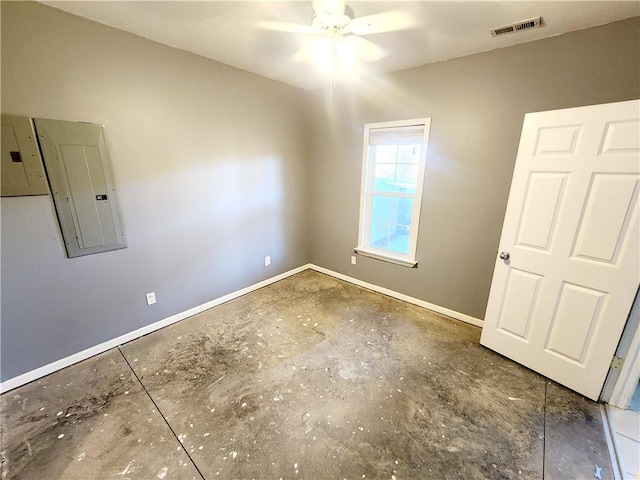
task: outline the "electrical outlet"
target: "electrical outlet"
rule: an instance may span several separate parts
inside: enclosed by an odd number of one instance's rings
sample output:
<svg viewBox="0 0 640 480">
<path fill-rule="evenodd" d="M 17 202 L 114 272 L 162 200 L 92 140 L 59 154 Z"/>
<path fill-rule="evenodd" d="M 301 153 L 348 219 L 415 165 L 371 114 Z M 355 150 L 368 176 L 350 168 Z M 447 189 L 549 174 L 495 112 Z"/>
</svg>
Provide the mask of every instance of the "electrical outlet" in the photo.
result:
<svg viewBox="0 0 640 480">
<path fill-rule="evenodd" d="M 155 292 L 149 292 L 151 293 L 147 293 L 146 296 L 147 305 L 151 305 L 156 303 L 156 299 Z"/>
<path fill-rule="evenodd" d="M 266 256 L 264 260 L 264 266 L 266 267 L 270 266 L 271 262 L 271 258 L 270 256 Z"/>
<path fill-rule="evenodd" d="M 356 265 L 357 261 L 357 259 L 355 255 L 353 256 L 351 256 L 351 263 L 352 265 Z"/>
</svg>

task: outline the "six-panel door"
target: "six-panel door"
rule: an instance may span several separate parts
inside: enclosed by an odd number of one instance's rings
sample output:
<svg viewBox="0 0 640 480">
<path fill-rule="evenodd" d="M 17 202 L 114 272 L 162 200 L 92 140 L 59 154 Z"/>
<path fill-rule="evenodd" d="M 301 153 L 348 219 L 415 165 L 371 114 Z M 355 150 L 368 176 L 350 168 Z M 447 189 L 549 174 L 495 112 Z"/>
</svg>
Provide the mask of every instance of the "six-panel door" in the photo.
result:
<svg viewBox="0 0 640 480">
<path fill-rule="evenodd" d="M 638 217 L 640 182 L 640 100 L 529 114 L 525 118 L 499 250 L 511 254 L 508 261 L 497 258 L 481 343 L 510 358 L 593 399 L 598 398 L 612 358 L 640 282 Z"/>
</svg>

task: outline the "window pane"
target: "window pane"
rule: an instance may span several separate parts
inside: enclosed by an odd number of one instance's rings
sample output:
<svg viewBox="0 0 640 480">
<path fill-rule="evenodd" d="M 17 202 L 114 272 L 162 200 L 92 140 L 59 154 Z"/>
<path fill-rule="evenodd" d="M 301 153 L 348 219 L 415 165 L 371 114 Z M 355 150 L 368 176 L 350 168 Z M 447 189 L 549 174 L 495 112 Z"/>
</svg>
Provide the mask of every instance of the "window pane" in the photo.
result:
<svg viewBox="0 0 640 480">
<path fill-rule="evenodd" d="M 409 198 L 400 198 L 381 196 L 374 196 L 371 211 L 371 222 L 369 242 L 369 246 L 406 255 L 408 252 L 411 221 L 413 210 L 413 199 Z"/>
<path fill-rule="evenodd" d="M 392 218 L 392 202 L 397 199 L 391 197 L 374 195 L 373 198 L 371 210 L 371 223 L 382 223 L 386 224 L 393 223 Z"/>
<path fill-rule="evenodd" d="M 377 145 L 371 149 L 369 153 L 374 156 L 375 162 L 373 166 L 374 172 L 373 191 L 380 192 L 416 193 L 417 187 L 418 167 L 421 145 Z"/>
<path fill-rule="evenodd" d="M 396 165 L 381 164 L 375 166 L 374 183 L 374 191 L 383 192 L 390 192 L 394 191 L 395 185 Z"/>
<path fill-rule="evenodd" d="M 397 213 L 395 219 L 391 222 L 401 226 L 410 227 L 413 213 L 413 204 L 414 200 L 411 198 L 395 198 L 396 211 Z"/>
<path fill-rule="evenodd" d="M 377 248 L 384 249 L 388 249 L 389 241 L 389 228 L 387 224 L 384 224 L 372 222 L 371 224 L 370 237 L 370 246 Z"/>
<path fill-rule="evenodd" d="M 397 215 L 395 217 L 395 223 L 390 231 L 388 250 L 405 255 L 408 254 L 411 223 L 413 208 L 413 199 L 407 198 L 400 198 L 395 199 Z"/>
<path fill-rule="evenodd" d="M 405 255 L 408 253 L 409 243 L 409 228 L 405 226 L 396 226 L 392 231 L 389 238 L 389 243 L 387 249 L 393 252 L 398 253 Z"/>
<path fill-rule="evenodd" d="M 396 167 L 396 176 L 394 186 L 395 186 L 394 191 L 404 193 L 416 193 L 418 177 L 418 165 L 406 164 L 398 164 Z"/>
<path fill-rule="evenodd" d="M 421 145 L 401 145 L 398 147 L 397 162 L 399 163 L 403 163 L 418 164 L 419 162 L 421 147 Z"/>
<path fill-rule="evenodd" d="M 389 165 L 387 164 L 379 164 L 375 166 L 374 177 L 374 183 L 373 188 L 374 192 L 389 192 L 408 193 L 412 194 L 416 192 L 418 177 L 418 165 L 408 164 Z"/>
<path fill-rule="evenodd" d="M 398 147 L 395 145 L 376 145 L 375 148 L 375 160 L 376 164 L 380 164 L 384 163 L 391 164 L 395 164 L 397 159 Z"/>
</svg>

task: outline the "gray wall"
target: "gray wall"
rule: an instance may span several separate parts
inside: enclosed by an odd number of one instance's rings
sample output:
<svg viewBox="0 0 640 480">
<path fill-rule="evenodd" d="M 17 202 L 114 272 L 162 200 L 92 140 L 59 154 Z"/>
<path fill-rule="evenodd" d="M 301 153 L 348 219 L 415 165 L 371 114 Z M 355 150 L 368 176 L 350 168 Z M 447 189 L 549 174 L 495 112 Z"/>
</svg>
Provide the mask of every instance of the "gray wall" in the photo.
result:
<svg viewBox="0 0 640 480">
<path fill-rule="evenodd" d="M 129 246 L 124 250 L 67 260 L 50 196 L 1 199 L 1 228 L 1 379 L 5 380 L 303 264 L 309 262 L 477 317 L 483 317 L 524 112 L 639 98 L 638 19 L 409 70 L 350 86 L 338 86 L 332 106 L 326 104 L 326 90 L 309 93 L 34 3 L 2 2 L 2 111 L 6 113 L 106 124 Z M 432 124 L 418 251 L 419 268 L 409 269 L 362 257 L 354 267 L 348 261 L 356 245 L 363 123 L 430 115 Z M 159 303 L 147 308 L 144 293 L 155 290 Z M 262 267 L 265 255 L 272 255 L 272 267 Z"/>
<path fill-rule="evenodd" d="M 106 124 L 129 248 L 123 250 L 67 260 L 50 196 L 2 198 L 2 248 L 1 283 L 2 301 L 1 378 L 5 380 L 308 262 L 307 213 L 308 143 L 305 93 L 294 88 L 34 3 L 2 2 L 2 109 L 4 113 Z M 159 303 L 147 308 L 144 293 L 155 291 Z M 265 269 L 262 259 L 271 254 L 272 265 Z"/>
<path fill-rule="evenodd" d="M 311 138 L 311 215 L 310 254 L 312 263 L 478 318 L 484 317 L 524 113 L 640 98 L 640 20 L 636 18 L 547 39 L 398 72 L 380 79 L 338 86 L 334 92 L 333 105 L 328 104 L 325 91 L 314 94 Z M 418 268 L 411 269 L 360 256 L 356 267 L 349 264 L 357 242 L 363 125 L 367 123 L 431 116 L 431 130 L 417 250 Z"/>
</svg>

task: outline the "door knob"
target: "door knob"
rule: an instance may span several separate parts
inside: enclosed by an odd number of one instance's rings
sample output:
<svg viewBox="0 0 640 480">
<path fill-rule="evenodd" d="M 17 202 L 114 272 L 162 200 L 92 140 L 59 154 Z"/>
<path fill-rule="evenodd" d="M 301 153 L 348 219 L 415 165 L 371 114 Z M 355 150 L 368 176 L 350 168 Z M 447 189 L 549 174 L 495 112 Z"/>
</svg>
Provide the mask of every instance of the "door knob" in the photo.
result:
<svg viewBox="0 0 640 480">
<path fill-rule="evenodd" d="M 507 252 L 501 252 L 499 256 L 502 260 L 509 260 L 510 256 L 511 255 Z"/>
</svg>

